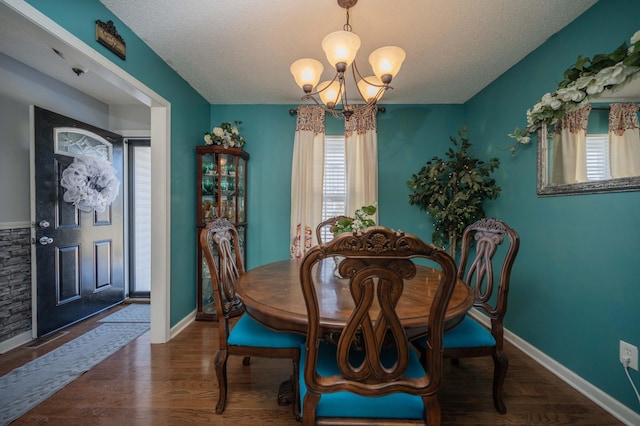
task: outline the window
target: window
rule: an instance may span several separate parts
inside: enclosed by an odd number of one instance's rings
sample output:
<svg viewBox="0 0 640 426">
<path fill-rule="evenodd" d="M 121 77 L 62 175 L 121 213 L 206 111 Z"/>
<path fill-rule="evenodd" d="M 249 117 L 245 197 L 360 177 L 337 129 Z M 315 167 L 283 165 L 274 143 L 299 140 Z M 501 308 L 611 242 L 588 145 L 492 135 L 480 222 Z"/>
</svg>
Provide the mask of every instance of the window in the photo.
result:
<svg viewBox="0 0 640 426">
<path fill-rule="evenodd" d="M 587 182 L 609 179 L 611 178 L 609 154 L 609 138 L 608 134 L 588 134 L 586 138 L 586 152 Z"/>
<path fill-rule="evenodd" d="M 129 297 L 150 297 L 151 283 L 151 260 L 150 256 L 151 250 L 151 155 L 150 140 L 136 140 L 128 139 L 129 193 L 130 198 L 129 209 L 129 257 L 130 261 L 129 270 Z"/>
<path fill-rule="evenodd" d="M 346 214 L 347 189 L 346 184 L 346 171 L 345 140 L 344 135 L 325 135 L 325 142 L 324 165 L 323 190 L 322 219 L 323 221 L 332 217 Z M 322 238 L 325 242 L 329 241 L 334 237 L 327 226 L 322 231 Z"/>
</svg>

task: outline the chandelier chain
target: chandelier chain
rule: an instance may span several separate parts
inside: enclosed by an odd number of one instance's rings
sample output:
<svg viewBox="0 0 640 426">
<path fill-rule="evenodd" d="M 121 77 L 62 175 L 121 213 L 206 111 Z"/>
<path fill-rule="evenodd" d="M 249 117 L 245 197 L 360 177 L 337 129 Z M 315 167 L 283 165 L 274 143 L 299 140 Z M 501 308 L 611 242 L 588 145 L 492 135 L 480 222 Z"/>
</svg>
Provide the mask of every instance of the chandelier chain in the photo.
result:
<svg viewBox="0 0 640 426">
<path fill-rule="evenodd" d="M 352 27 L 349 22 L 350 15 L 349 13 L 349 9 L 347 6 L 346 11 L 346 22 L 342 29 L 345 31 L 352 32 Z"/>
</svg>

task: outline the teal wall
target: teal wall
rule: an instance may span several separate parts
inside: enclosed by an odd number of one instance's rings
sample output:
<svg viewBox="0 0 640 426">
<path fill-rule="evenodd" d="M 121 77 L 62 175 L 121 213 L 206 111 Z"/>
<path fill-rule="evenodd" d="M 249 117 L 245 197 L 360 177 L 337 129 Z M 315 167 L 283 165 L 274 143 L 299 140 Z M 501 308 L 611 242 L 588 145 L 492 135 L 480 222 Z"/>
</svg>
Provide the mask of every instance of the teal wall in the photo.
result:
<svg viewBox="0 0 640 426">
<path fill-rule="evenodd" d="M 544 198 L 536 197 L 536 146 L 525 146 L 514 157 L 504 148 L 514 142 L 505 135 L 525 124 L 525 112 L 545 93 L 555 90 L 564 70 L 579 56 L 611 51 L 639 29 L 640 4 L 635 0 L 603 0 L 479 93 L 464 105 L 385 105 L 388 111 L 378 116 L 379 168 L 379 223 L 430 239 L 432 230 L 431 218 L 408 202 L 407 179 L 432 157 L 443 154 L 460 126 L 467 123 L 473 154 L 482 158 L 499 157 L 502 162 L 495 176 L 503 191 L 498 199 L 487 204 L 487 214 L 506 220 L 519 232 L 523 243 L 513 272 L 507 328 L 563 365 L 640 414 L 639 407 L 618 360 L 618 341 L 622 339 L 640 347 L 640 287 L 637 273 L 630 267 L 639 259 L 640 199 L 638 192 Z M 195 308 L 195 185 L 194 146 L 202 143 L 203 131 L 221 122 L 241 120 L 241 134 L 247 139 L 246 150 L 250 153 L 248 197 L 248 268 L 289 257 L 290 178 L 295 119 L 288 111 L 293 105 L 209 105 L 116 18 L 96 0 L 55 1 L 28 0 L 33 5 L 171 102 L 172 106 L 171 198 L 171 325 L 177 323 Z M 127 43 L 127 61 L 122 61 L 94 41 L 94 20 L 112 20 Z M 338 124 L 327 118 L 328 133 L 340 132 Z M 631 371 L 633 378 L 639 383 L 638 372 Z"/>
<path fill-rule="evenodd" d="M 297 106 L 285 105 L 211 105 L 211 126 L 216 126 L 223 122 L 243 121 L 238 128 L 247 141 L 244 148 L 250 155 L 248 170 L 248 200 L 247 269 L 267 263 L 289 258 L 289 250 L 291 167 L 296 120 L 288 111 Z M 427 160 L 445 151 L 450 145 L 449 136 L 454 135 L 463 123 L 463 105 L 387 105 L 385 113 L 378 114 L 379 200 L 379 223 L 394 228 L 399 228 L 430 240 L 432 231 L 430 218 L 416 207 L 408 205 L 409 190 L 406 183 L 412 173 L 417 172 Z M 344 134 L 343 123 L 327 115 L 326 120 L 326 134 Z"/>
<path fill-rule="evenodd" d="M 171 315 L 170 322 L 173 326 L 195 309 L 196 256 L 195 233 L 195 190 L 196 182 L 194 146 L 209 125 L 209 104 L 164 62 L 138 37 L 97 0 L 28 0 L 27 2 L 153 90 L 171 103 L 171 271 L 170 284 Z M 107 21 L 112 20 L 127 46 L 127 57 L 124 61 L 95 41 L 95 20 Z"/>
<path fill-rule="evenodd" d="M 501 148 L 514 142 L 505 135 L 526 124 L 526 110 L 534 105 L 544 93 L 555 91 L 565 69 L 574 64 L 579 55 L 591 57 L 595 54 L 611 52 L 640 29 L 640 3 L 635 0 L 602 0 L 491 84 L 465 105 L 471 136 L 491 154 L 501 157 L 501 165 L 496 176 L 503 192 L 497 200 L 488 204 L 487 214 L 504 219 L 521 235 L 521 248 L 513 271 L 506 328 L 639 414 L 640 407 L 618 359 L 619 339 L 640 346 L 640 281 L 635 266 L 640 258 L 640 197 L 639 192 L 582 195 L 542 198 L 536 196 L 536 143 L 521 148 L 513 158 Z M 640 383 L 640 374 L 630 371 L 636 383 Z"/>
</svg>

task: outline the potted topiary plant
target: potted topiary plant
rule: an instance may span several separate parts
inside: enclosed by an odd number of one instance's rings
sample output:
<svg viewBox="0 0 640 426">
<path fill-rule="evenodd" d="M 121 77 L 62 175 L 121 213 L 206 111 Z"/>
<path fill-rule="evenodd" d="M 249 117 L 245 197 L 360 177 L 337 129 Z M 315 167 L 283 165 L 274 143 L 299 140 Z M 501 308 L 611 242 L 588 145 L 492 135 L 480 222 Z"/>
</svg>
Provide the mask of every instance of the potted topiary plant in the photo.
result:
<svg viewBox="0 0 640 426">
<path fill-rule="evenodd" d="M 469 155 L 468 151 L 472 144 L 468 141 L 466 125 L 458 130 L 459 142 L 454 136 L 449 137 L 455 148 L 449 148 L 444 159 L 435 156 L 423 166 L 417 174 L 413 174 L 407 183 L 412 192 L 409 197 L 409 204 L 418 206 L 432 216 L 434 220 L 433 244 L 443 247 L 448 243 L 450 255 L 455 258 L 460 236 L 466 227 L 484 216 L 483 203 L 484 199 L 496 199 L 501 189 L 490 175 L 499 165 L 499 159 L 493 157 L 486 163 Z"/>
</svg>

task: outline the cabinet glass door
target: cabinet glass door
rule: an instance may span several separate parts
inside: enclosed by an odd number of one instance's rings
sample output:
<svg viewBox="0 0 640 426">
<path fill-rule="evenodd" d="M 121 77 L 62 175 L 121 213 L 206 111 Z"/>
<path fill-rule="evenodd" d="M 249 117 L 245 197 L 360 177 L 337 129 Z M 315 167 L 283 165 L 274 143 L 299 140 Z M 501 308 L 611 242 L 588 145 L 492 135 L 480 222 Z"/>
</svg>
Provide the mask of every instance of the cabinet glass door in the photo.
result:
<svg viewBox="0 0 640 426">
<path fill-rule="evenodd" d="M 226 154 L 220 154 L 220 165 L 221 169 L 220 178 L 220 217 L 226 217 L 230 222 L 235 224 L 237 222 L 236 213 L 236 207 L 237 203 L 236 196 L 236 168 L 235 161 L 237 157 Z"/>
<path fill-rule="evenodd" d="M 237 210 L 238 222 L 246 222 L 245 204 L 245 200 L 246 196 L 245 192 L 246 182 L 246 176 L 245 172 L 246 168 L 246 161 L 242 158 L 238 158 L 237 173 Z"/>
<path fill-rule="evenodd" d="M 218 210 L 218 185 L 219 187 L 217 168 L 217 154 L 205 154 L 201 156 L 202 160 L 202 181 L 200 190 L 201 192 L 201 221 L 205 224 L 211 221 L 216 217 Z"/>
</svg>

